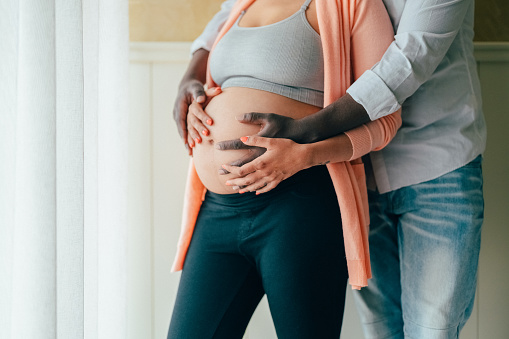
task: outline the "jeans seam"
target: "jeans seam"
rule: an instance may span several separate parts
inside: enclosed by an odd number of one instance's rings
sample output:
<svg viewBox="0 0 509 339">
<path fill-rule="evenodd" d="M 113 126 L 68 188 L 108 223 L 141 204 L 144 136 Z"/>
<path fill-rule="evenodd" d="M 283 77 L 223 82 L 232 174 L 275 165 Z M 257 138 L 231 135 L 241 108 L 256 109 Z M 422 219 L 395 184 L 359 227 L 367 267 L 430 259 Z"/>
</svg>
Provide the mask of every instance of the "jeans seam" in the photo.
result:
<svg viewBox="0 0 509 339">
<path fill-rule="evenodd" d="M 363 324 L 367 325 L 371 325 L 376 324 L 387 321 L 387 319 L 389 319 L 392 317 L 385 317 L 387 318 L 383 318 L 379 320 L 371 322 L 363 322 Z M 396 314 L 394 313 L 389 315 L 393 316 L 392 315 L 398 316 L 399 314 L 400 313 Z"/>
<path fill-rule="evenodd" d="M 401 329 L 397 329 L 393 330 L 385 336 L 383 337 L 377 337 L 375 338 L 382 339 L 386 339 L 393 338 L 395 334 L 402 333 L 403 331 L 403 329 L 399 328 Z M 372 322 L 366 323 L 368 322 L 363 322 L 363 326 L 376 326 L 376 324 L 382 323 L 386 321 L 389 318 L 385 318 Z"/>
<path fill-rule="evenodd" d="M 402 330 L 398 330 L 390 333 L 386 336 L 382 338 L 379 339 L 388 339 L 394 337 L 395 334 L 401 333 L 404 331 Z"/>
<path fill-rule="evenodd" d="M 457 329 L 459 326 L 459 324 L 448 326 L 450 327 L 442 328 L 437 328 L 425 326 L 419 324 L 405 317 L 403 317 L 404 322 L 408 322 L 412 323 L 412 324 L 422 328 L 434 330 L 440 331 L 444 331 L 449 330 L 455 328 Z"/>
</svg>

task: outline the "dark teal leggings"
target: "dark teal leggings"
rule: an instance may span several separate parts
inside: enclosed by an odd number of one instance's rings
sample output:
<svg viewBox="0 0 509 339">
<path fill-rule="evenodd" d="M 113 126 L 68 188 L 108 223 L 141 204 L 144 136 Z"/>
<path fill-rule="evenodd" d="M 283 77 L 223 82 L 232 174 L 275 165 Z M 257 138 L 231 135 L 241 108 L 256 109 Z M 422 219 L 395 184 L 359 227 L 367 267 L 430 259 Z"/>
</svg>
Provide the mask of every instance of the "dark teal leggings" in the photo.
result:
<svg viewBox="0 0 509 339">
<path fill-rule="evenodd" d="M 251 193 L 223 195 L 208 192 L 202 206 L 184 266 L 167 338 L 176 339 L 242 338 L 249 321 L 261 298 L 266 294 L 277 334 L 279 339 L 339 338 L 343 314 L 347 276 L 347 272 L 339 207 L 329 174 L 323 165 L 303 171 L 283 182 L 274 190 L 257 196 Z"/>
</svg>

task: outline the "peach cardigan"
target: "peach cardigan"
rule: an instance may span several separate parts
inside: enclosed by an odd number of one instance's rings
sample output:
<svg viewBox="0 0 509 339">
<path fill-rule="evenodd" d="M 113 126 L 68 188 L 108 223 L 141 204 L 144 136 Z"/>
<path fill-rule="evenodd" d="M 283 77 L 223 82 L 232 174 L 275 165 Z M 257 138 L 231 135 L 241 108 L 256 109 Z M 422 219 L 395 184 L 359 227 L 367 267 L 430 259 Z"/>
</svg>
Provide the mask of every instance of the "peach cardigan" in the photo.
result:
<svg viewBox="0 0 509 339">
<path fill-rule="evenodd" d="M 346 93 L 347 89 L 355 79 L 381 59 L 382 55 L 393 39 L 393 30 L 389 17 L 381 0 L 316 0 L 317 14 L 324 55 L 324 106 L 329 105 Z M 360 156 L 382 148 L 393 138 L 401 123 L 400 111 L 393 114 L 359 127 L 346 133 L 352 142 L 354 153 L 350 162 L 327 164 L 337 195 L 342 217 L 342 224 L 350 283 L 355 290 L 367 285 L 367 281 L 371 276 L 368 241 L 369 216 L 364 169 Z M 197 174 L 191 159 L 186 188 L 181 232 L 177 252 L 172 271 L 177 271 L 182 269 L 200 208 L 206 191 Z M 234 23 L 242 11 L 250 6 L 256 0 L 239 0 L 233 8 L 229 17 L 220 32 L 211 51 L 222 37 Z M 216 86 L 211 78 L 209 69 L 207 76 L 207 86 Z"/>
</svg>

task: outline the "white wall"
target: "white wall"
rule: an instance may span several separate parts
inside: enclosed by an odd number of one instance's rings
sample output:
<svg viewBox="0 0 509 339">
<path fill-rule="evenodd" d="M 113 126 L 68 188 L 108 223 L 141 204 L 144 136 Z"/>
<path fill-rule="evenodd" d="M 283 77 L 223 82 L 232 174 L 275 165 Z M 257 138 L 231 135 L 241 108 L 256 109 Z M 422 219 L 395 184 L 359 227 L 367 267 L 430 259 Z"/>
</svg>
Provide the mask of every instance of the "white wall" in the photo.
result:
<svg viewBox="0 0 509 339">
<path fill-rule="evenodd" d="M 509 142 L 507 138 L 509 127 L 509 48 L 507 44 L 483 44 L 477 46 L 476 58 L 479 62 L 479 71 L 483 95 L 483 102 L 488 128 L 488 141 L 483 169 L 485 193 L 485 222 L 483 227 L 478 286 L 478 339 L 498 339 L 509 338 L 509 244 Z"/>
<path fill-rule="evenodd" d="M 188 158 L 172 118 L 173 103 L 178 83 L 187 65 L 190 43 L 131 43 L 130 89 L 129 222 L 128 261 L 128 325 L 129 339 L 165 339 L 180 274 L 169 274 L 176 246 L 179 231 L 183 192 Z M 488 146 L 484 162 L 486 213 L 480 262 L 478 293 L 474 312 L 460 339 L 509 339 L 509 322 L 507 318 L 509 303 L 509 231 L 507 227 L 509 223 L 509 143 L 505 138 L 509 123 L 509 44 L 476 44 L 476 51 L 483 90 L 484 105 L 489 131 Z M 265 299 L 253 317 L 246 336 L 252 339 L 269 339 L 276 338 Z M 362 338 L 359 322 L 350 292 L 348 292 L 342 338 Z"/>
</svg>

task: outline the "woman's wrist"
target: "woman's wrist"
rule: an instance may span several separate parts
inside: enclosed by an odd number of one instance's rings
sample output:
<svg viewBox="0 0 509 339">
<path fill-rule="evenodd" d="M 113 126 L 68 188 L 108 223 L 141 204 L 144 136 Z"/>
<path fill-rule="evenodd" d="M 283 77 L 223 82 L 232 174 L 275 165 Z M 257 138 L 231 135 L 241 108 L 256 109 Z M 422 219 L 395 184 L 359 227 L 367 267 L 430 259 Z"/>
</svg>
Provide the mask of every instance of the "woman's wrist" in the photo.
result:
<svg viewBox="0 0 509 339">
<path fill-rule="evenodd" d="M 184 84 L 195 81 L 199 82 L 204 85 L 206 78 L 207 62 L 209 54 L 209 51 L 202 49 L 198 49 L 193 55 L 191 60 L 186 71 L 181 80 L 181 86 Z"/>
<path fill-rule="evenodd" d="M 305 148 L 305 157 L 308 167 L 320 165 L 324 165 L 331 163 L 349 161 L 352 155 L 352 145 L 348 137 L 343 134 L 338 135 L 338 136 L 314 143 L 304 144 Z"/>
<path fill-rule="evenodd" d="M 305 169 L 318 165 L 321 165 L 319 157 L 319 153 L 317 148 L 317 144 L 312 143 L 308 143 L 306 144 L 299 144 L 301 151 L 298 155 L 299 157 L 302 161 L 302 166 L 301 164 L 302 170 Z"/>
</svg>

